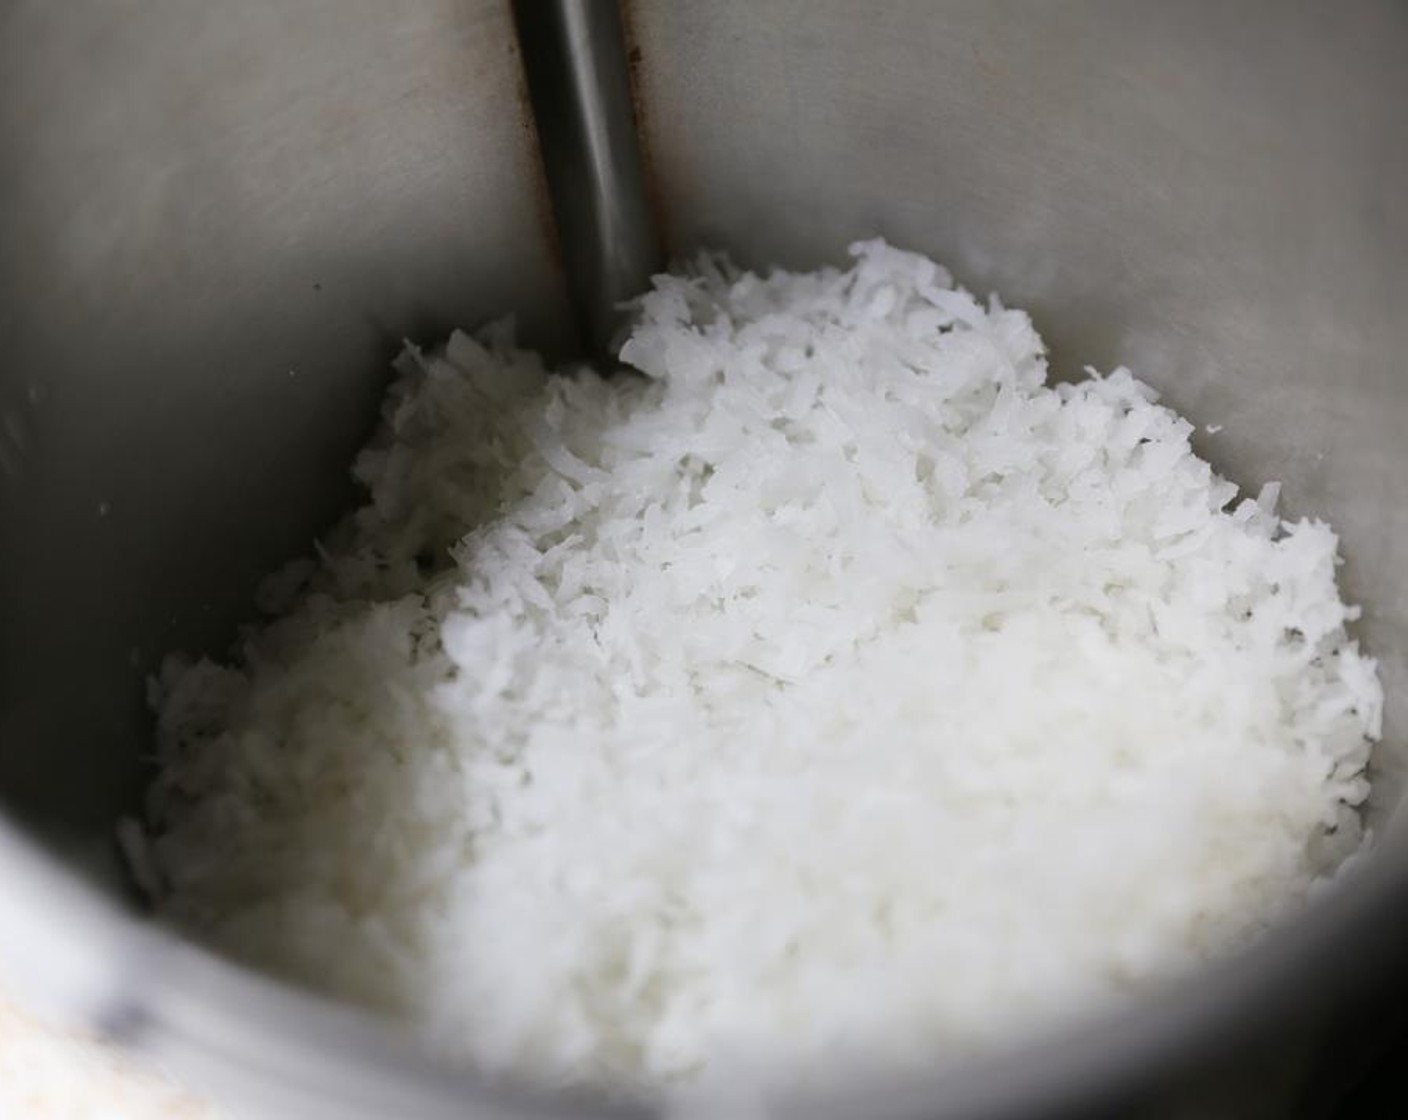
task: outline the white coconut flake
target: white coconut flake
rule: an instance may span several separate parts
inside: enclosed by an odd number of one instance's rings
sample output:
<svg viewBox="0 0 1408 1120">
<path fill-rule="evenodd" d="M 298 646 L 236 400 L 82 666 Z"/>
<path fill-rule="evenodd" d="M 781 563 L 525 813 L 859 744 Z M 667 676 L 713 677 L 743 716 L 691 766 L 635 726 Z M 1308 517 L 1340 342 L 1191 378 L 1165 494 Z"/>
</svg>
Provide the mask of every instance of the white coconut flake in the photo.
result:
<svg viewBox="0 0 1408 1120">
<path fill-rule="evenodd" d="M 1348 636 L 1335 580 L 1337 537 L 1320 521 L 1279 521 L 1274 482 L 1249 502 L 1189 449 L 1193 429 L 1125 369 L 1051 386 L 1041 341 L 1025 312 L 975 300 L 926 258 L 866 241 L 849 270 L 753 275 L 712 256 L 653 282 L 620 357 L 638 374 L 550 373 L 502 327 L 401 355 L 380 434 L 354 467 L 369 498 L 310 563 L 276 578 L 262 601 L 284 613 L 244 637 L 229 666 L 170 659 L 153 685 L 162 771 L 150 794 L 149 839 L 125 824 L 126 842 L 167 917 L 246 960 L 407 1021 L 438 1051 L 481 1071 L 566 1085 L 645 1089 L 801 1078 L 842 1058 L 896 1068 L 962 1058 L 1078 1012 L 1130 999 L 1263 931 L 1357 847 L 1365 765 L 1383 705 L 1375 665 Z"/>
</svg>

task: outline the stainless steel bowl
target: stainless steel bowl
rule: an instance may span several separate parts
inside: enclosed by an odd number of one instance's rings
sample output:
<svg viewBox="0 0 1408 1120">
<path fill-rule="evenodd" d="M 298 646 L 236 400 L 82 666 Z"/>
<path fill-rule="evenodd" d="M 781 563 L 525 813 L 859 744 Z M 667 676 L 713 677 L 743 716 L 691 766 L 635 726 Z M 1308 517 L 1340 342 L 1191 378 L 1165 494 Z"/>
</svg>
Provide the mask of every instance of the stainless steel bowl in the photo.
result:
<svg viewBox="0 0 1408 1120">
<path fill-rule="evenodd" d="M 544 176 L 508 0 L 253 0 L 221 5 L 193 0 L 0 2 L 0 837 L 0 969 L 39 1000 L 188 1072 L 301 1117 L 540 1115 L 546 1102 L 493 1092 L 401 1049 L 356 1017 L 266 982 L 150 926 L 133 905 L 114 854 L 112 821 L 136 802 L 148 737 L 141 680 L 168 648 L 220 650 L 247 609 L 257 576 L 305 548 L 348 499 L 345 464 L 368 431 L 389 355 L 400 343 L 515 310 L 529 340 L 563 355 L 574 341 Z M 1399 960 L 1381 927 L 1408 898 L 1408 853 L 1390 820 L 1404 790 L 1408 504 L 1399 501 L 1408 464 L 1408 7 L 1390 0 L 1287 3 L 1280 0 L 891 0 L 882 6 L 829 0 L 635 0 L 623 7 L 650 202 L 669 251 L 721 245 L 747 264 L 834 261 L 847 240 L 876 232 L 945 260 L 967 285 L 1032 309 L 1062 371 L 1127 362 L 1194 421 L 1223 425 L 1200 449 L 1239 482 L 1285 479 L 1287 507 L 1326 515 L 1342 530 L 1347 594 L 1366 605 L 1361 637 L 1381 659 L 1390 704 L 1371 814 L 1380 845 L 1365 872 L 1260 947 L 1138 1011 L 961 1073 L 884 1086 L 857 1083 L 812 1112 L 998 1117 L 1227 1099 L 1267 1047 L 1284 1057 L 1246 1104 L 1279 1109 L 1303 1088 L 1284 1047 L 1316 1053 L 1345 998 Z"/>
</svg>

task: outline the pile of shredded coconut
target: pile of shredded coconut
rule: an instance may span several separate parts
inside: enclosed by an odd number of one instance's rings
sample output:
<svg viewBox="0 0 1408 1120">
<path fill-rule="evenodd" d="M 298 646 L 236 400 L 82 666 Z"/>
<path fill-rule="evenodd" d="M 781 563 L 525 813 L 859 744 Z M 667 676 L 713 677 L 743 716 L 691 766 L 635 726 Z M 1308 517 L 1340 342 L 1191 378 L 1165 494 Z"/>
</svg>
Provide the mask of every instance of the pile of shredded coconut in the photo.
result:
<svg viewBox="0 0 1408 1120">
<path fill-rule="evenodd" d="M 166 915 L 242 958 L 409 1021 L 439 1050 L 478 1069 L 561 1084 L 661 1088 L 761 1066 L 804 1073 L 840 1056 L 901 1066 L 963 1056 L 1078 1009 L 1118 1002 L 1256 934 L 1360 842 L 1356 812 L 1383 702 L 1374 664 L 1346 635 L 1331 528 L 1275 516 L 1275 486 L 1246 501 L 1189 448 L 1191 428 L 1126 371 L 1050 386 L 1041 341 L 1025 312 L 978 302 L 928 259 L 867 241 L 849 270 L 756 276 L 713 257 L 654 282 L 620 358 L 640 374 L 550 373 L 502 327 L 400 358 L 381 433 L 354 468 L 371 496 L 320 554 L 265 587 L 271 621 L 245 635 L 231 665 L 169 660 L 154 688 L 161 765 L 144 834 L 125 832 L 135 863 Z"/>
</svg>

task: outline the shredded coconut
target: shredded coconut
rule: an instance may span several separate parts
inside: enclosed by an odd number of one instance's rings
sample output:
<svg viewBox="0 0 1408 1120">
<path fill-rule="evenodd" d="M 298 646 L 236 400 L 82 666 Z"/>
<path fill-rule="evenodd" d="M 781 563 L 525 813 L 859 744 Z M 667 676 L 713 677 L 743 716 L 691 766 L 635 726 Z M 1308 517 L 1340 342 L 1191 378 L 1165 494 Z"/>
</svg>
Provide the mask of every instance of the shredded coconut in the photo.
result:
<svg viewBox="0 0 1408 1120">
<path fill-rule="evenodd" d="M 961 1057 L 1082 1009 L 1128 999 L 1265 929 L 1360 842 L 1357 813 L 1383 702 L 1374 664 L 1349 637 L 1335 581 L 1337 537 L 1322 521 L 1278 519 L 1276 483 L 1249 501 L 1190 451 L 1191 427 L 1126 370 L 1048 385 L 1043 346 L 1026 313 L 975 299 L 934 262 L 875 241 L 854 245 L 851 269 L 755 276 L 710 255 L 653 283 L 620 358 L 638 373 L 550 372 L 500 326 L 399 358 L 381 433 L 354 466 L 369 498 L 318 555 L 271 580 L 260 603 L 278 615 L 245 635 L 230 665 L 168 659 L 153 687 L 160 756 L 140 870 L 167 916 L 244 959 L 411 1022 L 436 1049 L 483 1071 L 561 1084 L 661 1089 L 764 1068 L 802 1075 L 838 1057 L 899 1066 Z"/>
</svg>

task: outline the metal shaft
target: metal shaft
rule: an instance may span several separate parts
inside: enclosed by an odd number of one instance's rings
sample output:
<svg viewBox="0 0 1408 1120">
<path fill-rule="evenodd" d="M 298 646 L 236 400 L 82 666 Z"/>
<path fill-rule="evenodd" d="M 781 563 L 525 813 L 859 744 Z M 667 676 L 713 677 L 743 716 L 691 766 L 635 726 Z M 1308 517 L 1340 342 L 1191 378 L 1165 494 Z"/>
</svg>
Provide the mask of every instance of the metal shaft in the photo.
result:
<svg viewBox="0 0 1408 1120">
<path fill-rule="evenodd" d="M 620 14 L 615 0 L 514 0 L 514 14 L 569 290 L 584 345 L 593 358 L 614 359 L 614 343 L 621 324 L 620 304 L 643 290 L 661 259 L 647 201 Z"/>
</svg>

